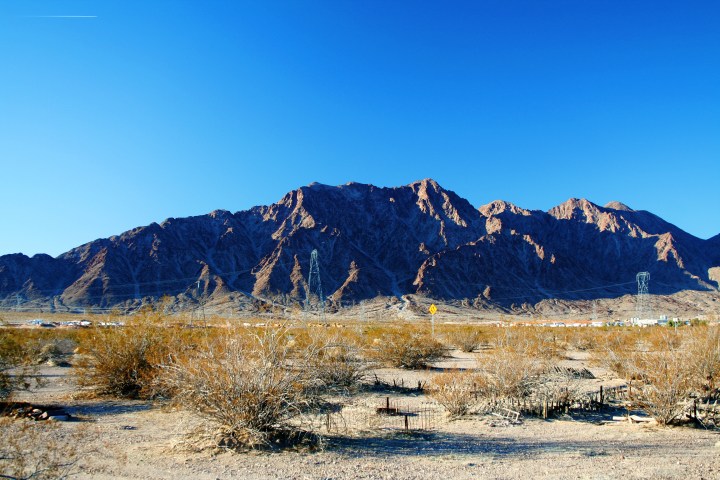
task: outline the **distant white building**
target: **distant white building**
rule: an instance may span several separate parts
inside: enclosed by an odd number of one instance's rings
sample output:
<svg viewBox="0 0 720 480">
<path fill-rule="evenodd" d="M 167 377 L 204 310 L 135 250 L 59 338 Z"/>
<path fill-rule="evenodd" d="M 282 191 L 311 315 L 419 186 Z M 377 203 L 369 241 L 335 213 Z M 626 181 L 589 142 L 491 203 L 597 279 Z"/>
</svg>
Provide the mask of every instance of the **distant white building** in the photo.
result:
<svg viewBox="0 0 720 480">
<path fill-rule="evenodd" d="M 631 325 L 645 327 L 654 325 L 658 325 L 659 322 L 658 319 L 641 319 L 637 317 L 634 317 L 630 319 L 630 321 Z"/>
</svg>

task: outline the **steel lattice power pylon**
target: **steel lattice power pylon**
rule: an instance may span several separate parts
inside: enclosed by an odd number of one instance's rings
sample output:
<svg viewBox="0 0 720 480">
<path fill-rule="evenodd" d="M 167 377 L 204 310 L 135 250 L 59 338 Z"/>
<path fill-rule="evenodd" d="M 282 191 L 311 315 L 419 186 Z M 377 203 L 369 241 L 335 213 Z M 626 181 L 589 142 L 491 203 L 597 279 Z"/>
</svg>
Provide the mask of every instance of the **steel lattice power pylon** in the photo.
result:
<svg viewBox="0 0 720 480">
<path fill-rule="evenodd" d="M 310 269 L 308 279 L 308 283 L 306 295 L 306 302 L 305 306 L 307 311 L 309 311 L 316 306 L 324 319 L 324 299 L 322 289 L 318 259 L 318 253 L 316 249 L 311 252 Z"/>
<path fill-rule="evenodd" d="M 636 307 L 636 311 L 638 319 L 650 319 L 652 315 L 650 304 L 649 289 L 650 272 L 639 272 L 636 277 L 638 286 L 638 290 Z"/>
</svg>

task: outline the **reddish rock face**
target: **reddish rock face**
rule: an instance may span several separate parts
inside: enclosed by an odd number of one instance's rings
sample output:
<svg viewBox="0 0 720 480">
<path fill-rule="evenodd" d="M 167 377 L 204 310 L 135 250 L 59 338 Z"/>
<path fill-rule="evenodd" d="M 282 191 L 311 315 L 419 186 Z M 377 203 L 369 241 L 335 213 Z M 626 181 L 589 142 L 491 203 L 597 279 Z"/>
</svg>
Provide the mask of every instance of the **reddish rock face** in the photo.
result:
<svg viewBox="0 0 720 480">
<path fill-rule="evenodd" d="M 401 187 L 385 188 L 353 183 L 335 187 L 315 184 L 290 192 L 277 203 L 235 213 L 219 210 L 204 216 L 168 220 L 82 245 L 58 257 L 10 255 L 0 257 L 0 305 L 13 307 L 18 300 L 34 305 L 126 307 L 167 295 L 181 301 L 228 298 L 237 295 L 295 302 L 304 300 L 311 250 L 318 249 L 324 293 L 336 302 L 350 302 L 382 295 L 399 296 L 412 293 L 447 299 L 476 299 L 500 305 L 520 304 L 550 298 L 582 299 L 618 296 L 635 291 L 634 281 L 637 271 L 651 271 L 654 293 L 670 293 L 685 289 L 717 289 L 716 267 L 720 267 L 720 235 L 709 240 L 698 239 L 646 211 L 635 211 L 617 201 L 601 207 L 583 199 L 572 199 L 546 212 L 526 210 L 499 200 L 478 208 L 429 179 Z"/>
</svg>

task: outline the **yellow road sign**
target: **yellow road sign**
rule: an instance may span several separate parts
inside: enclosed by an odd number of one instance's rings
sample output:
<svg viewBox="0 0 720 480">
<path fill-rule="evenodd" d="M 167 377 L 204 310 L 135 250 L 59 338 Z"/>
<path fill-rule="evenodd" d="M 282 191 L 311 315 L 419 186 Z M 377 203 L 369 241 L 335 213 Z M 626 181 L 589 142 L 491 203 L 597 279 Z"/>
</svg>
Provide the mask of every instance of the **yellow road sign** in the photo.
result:
<svg viewBox="0 0 720 480">
<path fill-rule="evenodd" d="M 437 312 L 437 308 L 435 304 L 431 304 L 431 306 L 429 308 L 429 312 L 432 316 L 433 315 Z"/>
</svg>

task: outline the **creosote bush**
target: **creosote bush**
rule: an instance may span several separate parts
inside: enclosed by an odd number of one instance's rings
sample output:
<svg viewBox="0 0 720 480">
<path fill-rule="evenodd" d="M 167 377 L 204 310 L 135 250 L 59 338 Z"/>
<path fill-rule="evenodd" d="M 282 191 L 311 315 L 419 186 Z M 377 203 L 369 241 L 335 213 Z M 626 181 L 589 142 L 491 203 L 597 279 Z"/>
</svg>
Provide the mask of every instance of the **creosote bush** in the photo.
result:
<svg viewBox="0 0 720 480">
<path fill-rule="evenodd" d="M 13 391 L 29 388 L 30 384 L 29 380 L 39 359 L 45 354 L 49 355 L 56 350 L 56 346 L 68 342 L 68 336 L 66 332 L 59 333 L 28 329 L 11 329 L 1 328 L 0 333 L 0 400 L 4 400 L 10 397 Z M 37 376 L 34 381 L 39 382 Z M 50 335 L 56 335 L 55 339 Z"/>
<path fill-rule="evenodd" d="M 80 386 L 89 388 L 93 393 L 129 398 L 151 398 L 164 393 L 157 379 L 161 364 L 167 363 L 170 353 L 181 352 L 185 348 L 175 330 L 164 326 L 153 318 L 144 318 L 130 322 L 126 326 L 96 329 L 82 341 L 81 346 L 84 355 L 74 364 L 76 377 Z"/>
<path fill-rule="evenodd" d="M 13 419 L 0 416 L 0 478 L 15 479 L 22 479 L 55 480 L 68 478 L 79 471 L 78 464 L 82 456 L 76 445 L 89 434 L 87 429 L 78 429 L 71 433 L 65 431 L 57 424 L 53 422 L 34 422 L 23 419 Z"/>
<path fill-rule="evenodd" d="M 478 349 L 482 344 L 484 336 L 480 329 L 465 329 L 463 330 L 451 332 L 446 336 L 448 344 L 453 345 L 461 351 L 469 353 Z"/>
<path fill-rule="evenodd" d="M 165 367 L 165 381 L 175 393 L 174 401 L 179 405 L 195 412 L 215 425 L 221 433 L 220 445 L 232 448 L 253 448 L 270 446 L 281 440 L 285 444 L 293 439 L 316 442 L 317 437 L 302 431 L 294 422 L 305 413 L 319 407 L 322 382 L 316 374 L 311 360 L 318 351 L 313 348 L 293 349 L 286 331 L 269 328 L 262 332 L 243 336 L 235 331 L 209 338 L 190 354 Z"/>
<path fill-rule="evenodd" d="M 512 350 L 498 349 L 488 354 L 479 356 L 477 362 L 484 396 L 490 399 L 508 399 L 521 400 L 530 396 L 540 383 L 542 374 L 546 371 L 546 365 L 544 361 Z"/>
<path fill-rule="evenodd" d="M 313 372 L 316 382 L 323 391 L 346 394 L 355 391 L 366 377 L 370 364 L 359 352 L 359 347 L 341 338 L 331 338 L 325 339 L 317 339 L 312 351 L 316 352 L 314 356 L 308 359 L 310 371 Z"/>
<path fill-rule="evenodd" d="M 720 329 L 700 326 L 678 332 L 656 329 L 648 334 L 643 334 L 645 340 L 636 342 L 634 350 L 608 347 L 605 364 L 630 384 L 632 401 L 644 410 L 661 424 L 669 424 L 676 423 L 682 419 L 684 414 L 689 412 L 693 398 L 718 399 L 717 381 L 720 371 Z"/>
<path fill-rule="evenodd" d="M 377 341 L 374 353 L 377 360 L 395 367 L 400 367 L 413 369 L 426 367 L 431 362 L 438 360 L 444 356 L 446 352 L 446 347 L 441 343 L 428 334 L 416 333 L 405 334 L 403 333 L 392 333 L 381 336 Z"/>
<path fill-rule="evenodd" d="M 432 397 L 447 410 L 450 415 L 456 417 L 463 416 L 469 413 L 474 406 L 477 405 L 480 399 L 479 394 L 482 389 L 483 377 L 474 372 L 462 371 L 454 371 L 437 374 L 433 377 L 429 385 L 429 392 Z"/>
</svg>

